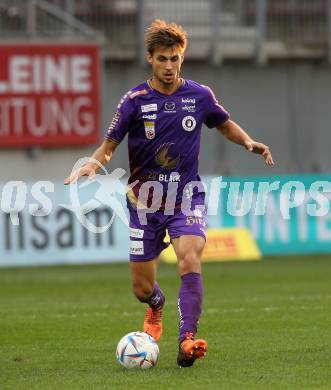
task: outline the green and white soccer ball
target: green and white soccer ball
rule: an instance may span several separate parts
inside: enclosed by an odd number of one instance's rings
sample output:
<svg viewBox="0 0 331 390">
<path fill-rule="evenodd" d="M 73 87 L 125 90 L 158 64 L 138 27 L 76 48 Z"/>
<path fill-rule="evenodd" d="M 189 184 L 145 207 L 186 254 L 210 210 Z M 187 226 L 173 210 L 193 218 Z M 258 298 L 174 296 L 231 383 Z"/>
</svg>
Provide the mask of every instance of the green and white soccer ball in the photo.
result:
<svg viewBox="0 0 331 390">
<path fill-rule="evenodd" d="M 159 354 L 159 348 L 155 340 L 151 336 L 144 332 L 136 331 L 137 332 L 132 332 L 124 336 L 119 342 L 117 346 L 116 354 L 117 359 L 121 365 L 128 369 L 145 369 L 150 368 L 155 366 L 158 360 Z"/>
</svg>

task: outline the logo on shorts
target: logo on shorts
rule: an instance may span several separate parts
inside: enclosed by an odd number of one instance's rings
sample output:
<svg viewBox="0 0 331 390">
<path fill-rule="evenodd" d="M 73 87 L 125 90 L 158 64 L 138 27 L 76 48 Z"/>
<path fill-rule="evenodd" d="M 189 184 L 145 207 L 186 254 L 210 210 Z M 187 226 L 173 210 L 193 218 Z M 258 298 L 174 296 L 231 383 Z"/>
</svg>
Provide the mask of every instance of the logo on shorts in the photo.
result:
<svg viewBox="0 0 331 390">
<path fill-rule="evenodd" d="M 145 130 L 146 138 L 151 140 L 152 139 L 155 137 L 155 122 L 151 121 L 144 121 L 144 126 Z"/>
<path fill-rule="evenodd" d="M 144 242 L 142 241 L 130 241 L 130 254 L 135 255 L 144 255 Z"/>
<path fill-rule="evenodd" d="M 196 121 L 194 117 L 192 116 L 185 116 L 182 121 L 182 125 L 183 129 L 190 132 L 194 130 L 196 126 Z"/>
<path fill-rule="evenodd" d="M 130 228 L 130 237 L 141 239 L 143 238 L 144 234 L 144 230 L 135 228 Z"/>
<path fill-rule="evenodd" d="M 186 216 L 186 226 L 200 225 L 203 227 L 207 226 L 206 225 L 206 223 L 203 217 L 188 216 L 187 218 Z"/>
</svg>

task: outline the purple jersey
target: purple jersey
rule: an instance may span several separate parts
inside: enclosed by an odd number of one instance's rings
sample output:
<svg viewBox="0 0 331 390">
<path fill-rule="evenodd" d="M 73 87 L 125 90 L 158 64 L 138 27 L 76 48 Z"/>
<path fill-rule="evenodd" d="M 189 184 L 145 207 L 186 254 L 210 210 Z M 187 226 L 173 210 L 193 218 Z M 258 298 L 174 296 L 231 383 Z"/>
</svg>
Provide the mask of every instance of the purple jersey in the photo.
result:
<svg viewBox="0 0 331 390">
<path fill-rule="evenodd" d="M 198 170 L 201 130 L 203 123 L 210 128 L 223 124 L 229 117 L 228 112 L 219 104 L 210 88 L 189 80 L 182 80 L 182 84 L 172 95 L 166 95 L 152 88 L 149 81 L 145 82 L 133 89 L 122 97 L 105 137 L 119 144 L 128 132 L 128 144 L 130 168 L 130 174 L 129 183 L 140 181 L 133 189 L 132 197 L 137 198 L 141 184 L 148 181 L 157 181 L 163 185 L 164 196 L 167 192 L 169 183 L 178 183 L 176 198 L 176 204 L 181 201 L 184 188 L 189 182 L 200 181 Z M 194 189 L 194 193 L 201 192 Z"/>
</svg>

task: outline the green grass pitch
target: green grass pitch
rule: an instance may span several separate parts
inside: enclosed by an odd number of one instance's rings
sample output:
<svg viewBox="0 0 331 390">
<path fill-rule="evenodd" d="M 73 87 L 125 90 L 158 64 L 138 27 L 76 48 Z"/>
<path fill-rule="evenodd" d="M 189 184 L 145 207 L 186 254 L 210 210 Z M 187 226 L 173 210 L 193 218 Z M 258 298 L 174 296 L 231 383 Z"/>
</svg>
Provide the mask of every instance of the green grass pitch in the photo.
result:
<svg viewBox="0 0 331 390">
<path fill-rule="evenodd" d="M 176 302 L 179 284 L 176 267 L 160 264 L 158 282 L 167 296 L 164 318 L 164 334 L 159 343 L 160 359 L 156 368 L 144 371 L 127 371 L 118 364 L 115 357 L 115 350 L 118 340 L 128 332 L 141 329 L 145 308 L 131 294 L 129 264 L 8 269 L 0 269 L 0 389 L 55 389 L 59 390 L 88 389 L 191 389 L 296 390 L 331 389 L 331 256 L 313 256 L 309 257 L 268 258 L 260 262 L 244 263 L 223 263 L 203 264 L 205 294 L 204 307 L 198 334 L 209 342 L 209 353 L 205 359 L 197 362 L 192 368 L 181 369 L 176 366 L 177 347 L 177 315 Z"/>
</svg>

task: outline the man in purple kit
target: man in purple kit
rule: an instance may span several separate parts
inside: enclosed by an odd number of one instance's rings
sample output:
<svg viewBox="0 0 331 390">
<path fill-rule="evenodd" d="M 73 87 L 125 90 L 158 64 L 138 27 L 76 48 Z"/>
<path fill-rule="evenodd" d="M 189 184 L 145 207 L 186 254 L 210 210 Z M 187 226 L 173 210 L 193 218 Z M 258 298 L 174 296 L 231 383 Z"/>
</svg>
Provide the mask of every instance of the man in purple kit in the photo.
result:
<svg viewBox="0 0 331 390">
<path fill-rule="evenodd" d="M 266 164 L 274 165 L 268 146 L 253 140 L 245 131 L 229 118 L 229 114 L 217 101 L 211 89 L 193 81 L 180 78 L 180 71 L 187 43 L 186 34 L 181 27 L 173 23 L 155 20 L 146 31 L 145 40 L 147 51 L 147 59 L 152 68 L 152 78 L 129 91 L 122 98 L 102 144 L 94 153 L 90 162 L 65 180 L 65 184 L 76 182 L 80 176 L 93 176 L 99 167 L 93 160 L 97 160 L 103 165 L 109 162 L 117 146 L 128 133 L 128 144 L 131 176 L 128 184 L 136 183 L 127 195 L 127 203 L 130 213 L 130 255 L 133 292 L 138 299 L 148 305 L 144 323 L 144 331 L 152 336 L 158 342 L 162 333 L 162 314 L 165 298 L 156 281 L 158 255 L 168 244 L 164 243 L 165 233 L 167 228 L 178 260 L 178 266 L 181 282 L 178 301 L 179 321 L 179 350 L 177 362 L 180 367 L 192 366 L 196 359 L 205 356 L 208 347 L 205 340 L 195 338 L 202 302 L 201 256 L 205 243 L 205 219 L 204 194 L 198 173 L 198 163 L 202 125 L 216 129 L 231 141 L 244 146 L 249 151 L 263 155 Z"/>
</svg>

